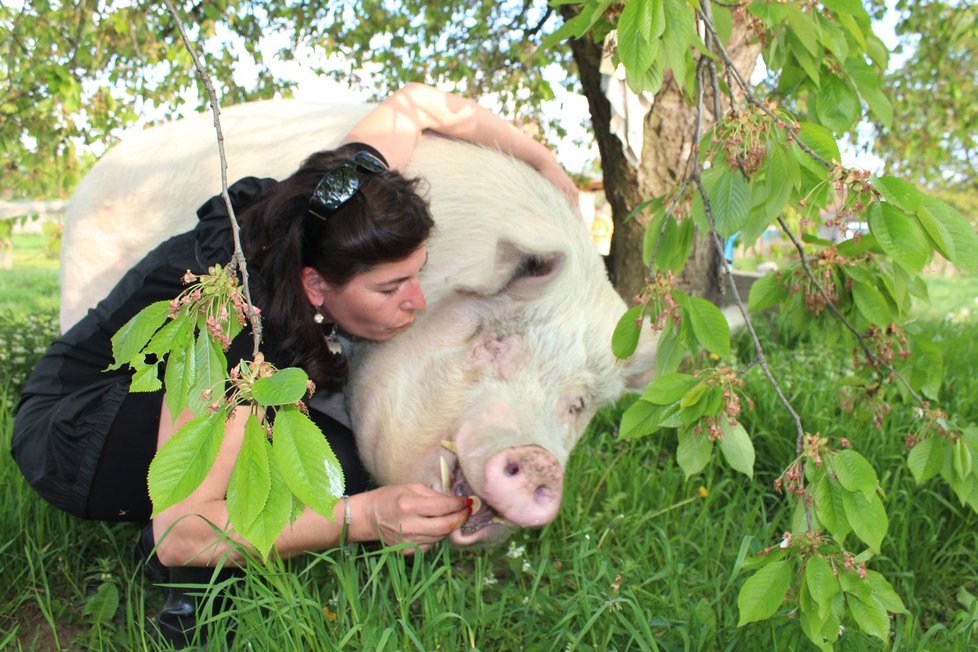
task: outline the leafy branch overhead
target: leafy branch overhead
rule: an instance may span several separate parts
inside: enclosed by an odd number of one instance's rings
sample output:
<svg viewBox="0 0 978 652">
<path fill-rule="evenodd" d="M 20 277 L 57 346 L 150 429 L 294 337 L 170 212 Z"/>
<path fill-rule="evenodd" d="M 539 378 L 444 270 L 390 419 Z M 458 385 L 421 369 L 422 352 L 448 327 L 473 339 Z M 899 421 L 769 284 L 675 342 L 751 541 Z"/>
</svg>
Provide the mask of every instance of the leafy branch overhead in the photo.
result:
<svg viewBox="0 0 978 652">
<path fill-rule="evenodd" d="M 970 274 L 978 268 L 978 238 L 968 221 L 951 207 L 896 176 L 875 177 L 843 167 L 836 139 L 855 127 L 865 108 L 884 125 L 893 121 L 892 107 L 879 84 L 889 53 L 871 29 L 869 16 L 858 2 L 837 0 L 814 4 L 752 2 L 735 10 L 762 42 L 765 62 L 779 80 L 776 89 L 764 98 L 746 81 L 724 48 L 730 17 L 726 6 L 675 1 L 632 0 L 620 11 L 603 2 L 587 2 L 551 39 L 590 37 L 614 44 L 612 63 L 624 66 L 632 92 L 658 92 L 668 74 L 687 90 L 697 115 L 693 150 L 683 175 L 669 194 L 645 201 L 632 212 L 650 214 L 642 251 L 652 280 L 616 329 L 614 349 L 622 358 L 633 352 L 645 316 L 659 334 L 658 377 L 622 416 L 621 435 L 635 438 L 673 427 L 678 433 L 677 461 L 689 477 L 708 465 L 715 443 L 732 469 L 753 475 L 754 447 L 740 422 L 737 375 L 727 367 L 701 369 L 692 375 L 676 373 L 686 351 L 707 350 L 715 360 L 730 356 L 729 332 L 719 308 L 675 289 L 675 277 L 687 262 L 696 232 L 707 233 L 722 257 L 722 240 L 736 237 L 751 244 L 774 223 L 797 248 L 798 262 L 757 282 L 745 306 L 726 264 L 731 291 L 752 335 L 757 361 L 796 423 L 797 458 L 776 484 L 796 500 L 796 517 L 776 556 L 765 552 L 755 563 L 761 568 L 740 590 L 741 625 L 775 616 L 803 568 L 801 585 L 792 591 L 806 636 L 821 648 L 832 647 L 847 616 L 867 633 L 888 640 L 888 614 L 904 608 L 882 575 L 869 575 L 864 564 L 881 551 L 888 521 L 874 468 L 843 439 L 843 451 L 830 447 L 830 438 L 808 432 L 768 365 L 747 313 L 779 306 L 800 329 L 832 319 L 857 352 L 847 400 L 877 405 L 872 415 L 878 424 L 897 400 L 908 400 L 930 418 L 910 455 L 919 482 L 941 471 L 962 502 L 978 512 L 978 477 L 971 463 L 974 425 L 958 425 L 932 404 L 940 384 L 939 366 L 932 365 L 935 347 L 922 333 L 906 332 L 912 297 L 927 293 L 919 274 L 936 253 Z M 721 97 L 727 109 L 713 127 L 701 134 L 707 89 L 712 88 L 712 115 L 721 116 Z M 825 227 L 843 234 L 841 242 L 819 236 Z M 867 545 L 863 553 L 851 554 L 847 545 Z M 860 222 L 868 224 L 867 234 L 851 226 Z"/>
</svg>

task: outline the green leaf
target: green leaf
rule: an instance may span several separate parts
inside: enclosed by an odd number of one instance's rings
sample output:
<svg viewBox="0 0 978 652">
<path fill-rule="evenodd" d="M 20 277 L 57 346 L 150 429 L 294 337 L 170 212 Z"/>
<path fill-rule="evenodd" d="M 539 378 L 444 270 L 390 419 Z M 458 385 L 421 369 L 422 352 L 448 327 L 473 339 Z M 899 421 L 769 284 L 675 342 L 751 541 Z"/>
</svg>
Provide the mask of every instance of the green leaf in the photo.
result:
<svg viewBox="0 0 978 652">
<path fill-rule="evenodd" d="M 876 598 L 886 611 L 893 613 L 908 613 L 902 600 L 884 576 L 877 572 L 872 570 L 868 570 L 866 579 L 872 590 L 872 594 Z"/>
<path fill-rule="evenodd" d="M 679 401 L 698 381 L 694 376 L 688 374 L 674 373 L 669 373 L 655 377 L 643 392 L 643 399 L 657 405 L 668 405 Z"/>
<path fill-rule="evenodd" d="M 665 25 L 663 46 L 668 68 L 672 69 L 674 77 L 680 85 L 681 90 L 686 71 L 688 54 L 695 35 L 693 10 L 685 0 L 664 0 Z"/>
<path fill-rule="evenodd" d="M 657 343 L 656 358 L 655 362 L 656 366 L 656 372 L 662 374 L 674 372 L 682 361 L 685 355 L 686 349 L 675 329 L 671 321 L 667 321 Z"/>
<path fill-rule="evenodd" d="M 810 17 L 795 5 L 790 4 L 785 7 L 787 11 L 787 18 L 792 32 L 798 39 L 811 56 L 819 57 L 822 53 L 818 43 L 816 26 Z"/>
<path fill-rule="evenodd" d="M 111 341 L 114 363 L 108 370 L 117 369 L 136 358 L 152 337 L 155 332 L 163 325 L 169 314 L 169 301 L 163 300 L 151 304 L 143 309 L 128 321 L 111 337 Z"/>
<path fill-rule="evenodd" d="M 681 304 L 689 316 L 693 332 L 698 342 L 706 349 L 722 358 L 727 358 L 730 354 L 730 331 L 729 326 L 721 310 L 710 302 L 699 297 L 690 296 Z"/>
<path fill-rule="evenodd" d="M 741 230 L 748 221 L 751 205 L 750 186 L 739 169 L 732 168 L 723 163 L 717 162 L 713 167 L 702 174 L 702 181 L 708 197 L 717 233 L 726 238 Z"/>
<path fill-rule="evenodd" d="M 812 598 L 818 606 L 818 612 L 820 619 L 824 620 L 827 616 L 834 596 L 841 591 L 838 580 L 825 558 L 814 556 L 807 561 L 805 572 L 805 582 Z"/>
<path fill-rule="evenodd" d="M 640 337 L 644 306 L 638 305 L 629 308 L 619 320 L 612 337 L 612 350 L 615 356 L 620 359 L 625 359 L 631 356 L 636 350 Z"/>
<path fill-rule="evenodd" d="M 796 34 L 792 31 L 788 31 L 784 36 L 784 40 L 798 65 L 802 68 L 815 87 L 817 88 L 821 82 L 820 71 L 822 61 L 821 57 L 817 57 L 804 48 Z M 785 77 L 784 73 L 778 89 L 787 94 L 797 90 L 794 88 L 784 87 Z M 802 79 L 798 82 L 804 83 Z"/>
<path fill-rule="evenodd" d="M 954 444 L 951 452 L 952 468 L 959 478 L 964 479 L 971 475 L 972 469 L 972 455 L 969 447 L 963 438 L 959 438 Z"/>
<path fill-rule="evenodd" d="M 791 580 L 791 564 L 787 561 L 779 561 L 764 566 L 745 582 L 738 596 L 739 621 L 738 628 L 748 623 L 767 619 L 774 615 L 785 599 Z"/>
<path fill-rule="evenodd" d="M 681 409 L 680 418 L 682 425 L 691 426 L 703 416 L 715 416 L 722 402 L 722 389 L 716 386 L 710 387 L 705 384 L 696 385 L 686 394 L 679 404 Z"/>
<path fill-rule="evenodd" d="M 256 402 L 263 407 L 289 405 L 301 400 L 305 395 L 307 390 L 308 376 L 302 369 L 292 367 L 278 370 L 270 376 L 256 380 L 252 387 L 252 395 Z"/>
<path fill-rule="evenodd" d="M 836 77 L 829 77 L 814 96 L 815 109 L 821 123 L 836 133 L 843 133 L 850 130 L 857 122 L 861 114 L 860 102 L 856 91 L 845 81 Z"/>
<path fill-rule="evenodd" d="M 915 220 L 892 204 L 884 202 L 875 202 L 868 208 L 868 220 L 871 231 L 884 251 L 911 276 L 917 275 L 929 259 L 931 252 L 923 233 Z"/>
<path fill-rule="evenodd" d="M 831 458 L 831 468 L 835 473 L 841 486 L 848 491 L 861 493 L 868 499 L 875 494 L 878 480 L 876 472 L 867 460 L 862 455 L 851 449 L 841 451 Z"/>
<path fill-rule="evenodd" d="M 888 640 L 890 622 L 885 608 L 875 599 L 864 600 L 854 595 L 850 594 L 847 599 L 847 604 L 853 619 L 862 631 L 885 642 Z"/>
<path fill-rule="evenodd" d="M 888 202 L 907 213 L 914 213 L 920 205 L 924 195 L 916 187 L 900 178 L 891 176 L 882 176 L 871 179 L 872 184 Z"/>
<path fill-rule="evenodd" d="M 737 421 L 732 427 L 725 415 L 719 415 L 720 425 L 723 435 L 719 442 L 720 449 L 727 462 L 735 471 L 739 471 L 752 479 L 753 475 L 753 467 L 755 459 L 755 453 L 752 441 L 743 426 Z"/>
<path fill-rule="evenodd" d="M 892 126 L 893 112 L 892 105 L 881 89 L 880 74 L 860 58 L 848 58 L 845 63 L 845 69 L 855 84 L 860 94 L 866 102 L 871 112 L 888 128 Z"/>
<path fill-rule="evenodd" d="M 89 622 L 99 625 L 109 623 L 116 615 L 120 602 L 118 587 L 110 582 L 104 582 L 99 585 L 97 592 L 88 598 L 83 609 L 83 614 L 88 617 Z"/>
<path fill-rule="evenodd" d="M 841 157 L 835 138 L 829 130 L 822 126 L 814 123 L 802 122 L 800 126 L 799 136 L 801 141 L 827 162 L 840 161 Z"/>
<path fill-rule="evenodd" d="M 165 393 L 165 401 L 175 421 L 187 405 L 190 392 L 195 383 L 196 363 L 195 347 L 188 347 L 181 350 L 175 350 L 168 356 L 164 375 Z"/>
<path fill-rule="evenodd" d="M 258 549 L 262 558 L 266 558 L 288 521 L 292 504 L 291 495 L 277 467 L 271 463 L 271 447 L 264 430 L 257 418 L 252 414 L 247 421 L 241 448 L 229 481 L 227 496 L 227 505 L 229 517 L 236 531 Z"/>
<path fill-rule="evenodd" d="M 210 338 L 206 331 L 202 330 L 198 332 L 194 347 L 194 365 L 193 385 L 188 392 L 187 407 L 196 415 L 204 414 L 211 404 L 222 401 L 224 397 L 225 385 L 227 374 L 227 363 L 226 358 L 221 347 Z"/>
<path fill-rule="evenodd" d="M 967 274 L 974 274 L 978 269 L 978 235 L 967 219 L 949 205 L 937 199 L 925 195 L 921 201 L 921 206 L 927 209 L 944 227 L 948 233 L 953 243 L 954 257 L 949 260 Z"/>
<path fill-rule="evenodd" d="M 187 498 L 203 481 L 211 469 L 219 451 L 225 433 L 227 410 L 222 410 L 216 413 L 199 416 L 187 422 L 162 445 L 150 465 L 148 476 L 149 491 L 155 516 L 167 508 Z"/>
<path fill-rule="evenodd" d="M 150 365 L 133 360 L 132 365 L 135 371 L 131 381 L 129 391 L 133 393 L 146 392 L 154 392 L 163 387 L 159 377 L 158 363 Z"/>
<path fill-rule="evenodd" d="M 296 408 L 286 405 L 276 411 L 273 429 L 273 446 L 274 458 L 290 490 L 309 507 L 328 518 L 332 518 L 333 506 L 343 493 L 344 479 L 342 470 L 326 439 L 314 423 Z"/>
<path fill-rule="evenodd" d="M 279 469 L 276 464 L 270 464 L 270 491 L 264 508 L 257 515 L 250 528 L 239 533 L 258 549 L 263 558 L 267 558 L 270 551 L 288 523 L 295 521 L 304 510 L 301 501 L 295 500 L 283 478 Z"/>
<path fill-rule="evenodd" d="M 592 19 L 589 14 L 583 12 L 565 22 L 553 33 L 547 36 L 541 41 L 541 49 L 548 49 L 561 42 L 569 38 L 579 38 L 585 34 L 591 27 L 597 18 Z"/>
<path fill-rule="evenodd" d="M 652 0 L 632 0 L 625 5 L 618 21 L 618 55 L 628 72 L 634 74 L 640 74 L 649 68 L 658 54 L 658 43 L 657 39 L 661 31 L 657 34 L 653 33 L 654 16 L 656 3 Z"/>
<path fill-rule="evenodd" d="M 686 219 L 677 223 L 675 219 L 670 217 L 662 237 L 657 256 L 656 265 L 656 270 L 668 270 L 678 274 L 685 264 L 692 249 L 694 238 L 694 231 L 692 219 Z"/>
<path fill-rule="evenodd" d="M 636 401 L 626 409 L 622 415 L 618 436 L 623 439 L 627 439 L 645 436 L 653 433 L 662 427 L 662 422 L 669 415 L 665 414 L 664 406 L 653 404 L 643 397 Z M 671 411 L 675 413 L 675 408 Z"/>
<path fill-rule="evenodd" d="M 721 5 L 717 5 L 712 8 L 713 14 L 714 26 L 722 44 L 728 44 L 733 30 L 733 17 L 731 11 L 726 7 Z"/>
<path fill-rule="evenodd" d="M 941 221 L 937 219 L 931 210 L 925 206 L 922 205 L 917 208 L 915 215 L 919 225 L 927 236 L 931 246 L 941 254 L 946 259 L 950 261 L 956 259 L 955 243 L 953 238 L 948 230 Z"/>
<path fill-rule="evenodd" d="M 907 464 L 917 484 L 921 484 L 934 477 L 939 473 L 943 466 L 946 455 L 946 442 L 939 437 L 933 436 L 917 442 L 908 454 Z"/>
<path fill-rule="evenodd" d="M 854 302 L 860 313 L 871 323 L 883 328 L 887 327 L 893 320 L 889 306 L 881 293 L 874 286 L 859 282 L 855 282 L 852 288 Z"/>
<path fill-rule="evenodd" d="M 713 448 L 713 443 L 706 434 L 697 434 L 690 429 L 684 428 L 678 431 L 677 461 L 687 480 L 692 476 L 702 471 L 710 461 Z"/>
<path fill-rule="evenodd" d="M 843 507 L 842 497 L 845 490 L 829 478 L 828 474 L 824 474 L 820 480 L 815 484 L 814 493 L 815 500 L 814 505 L 817 518 L 825 527 L 841 546 L 851 529 Z"/>
<path fill-rule="evenodd" d="M 875 552 L 879 552 L 881 544 L 888 527 L 888 519 L 881 500 L 875 493 L 869 500 L 862 493 L 846 491 L 843 494 L 843 504 L 846 516 L 856 536 L 865 543 Z"/>
<path fill-rule="evenodd" d="M 154 354 L 161 359 L 172 351 L 190 346 L 193 326 L 188 316 L 181 315 L 166 324 L 154 335 L 145 349 L 145 354 Z"/>
<path fill-rule="evenodd" d="M 644 232 L 643 239 L 643 263 L 646 268 L 651 265 L 653 252 L 657 257 L 664 253 L 664 247 L 661 243 L 664 234 L 667 215 L 660 199 L 644 201 L 632 211 L 629 215 L 641 213 L 641 209 L 651 206 L 652 212 L 652 217 Z M 660 265 L 657 260 L 657 267 Z"/>
<path fill-rule="evenodd" d="M 227 507 L 230 520 L 236 531 L 244 532 L 250 529 L 261 511 L 265 508 L 271 489 L 270 446 L 263 427 L 255 415 L 251 414 L 247 419 L 241 446 L 230 477 L 227 493 Z M 251 541 L 260 551 L 263 547 L 257 541 Z"/>
<path fill-rule="evenodd" d="M 789 289 L 784 287 L 782 274 L 778 272 L 771 272 L 756 280 L 752 285 L 750 289 L 748 303 L 748 310 L 753 312 L 765 310 L 782 302 L 790 295 Z"/>
</svg>

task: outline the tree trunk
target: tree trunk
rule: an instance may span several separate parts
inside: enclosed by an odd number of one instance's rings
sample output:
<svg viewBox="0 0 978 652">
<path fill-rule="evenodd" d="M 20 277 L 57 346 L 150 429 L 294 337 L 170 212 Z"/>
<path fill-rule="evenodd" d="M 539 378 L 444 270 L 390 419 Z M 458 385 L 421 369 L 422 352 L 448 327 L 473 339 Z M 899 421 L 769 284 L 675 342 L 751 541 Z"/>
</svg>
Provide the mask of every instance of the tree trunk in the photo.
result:
<svg viewBox="0 0 978 652">
<path fill-rule="evenodd" d="M 644 122 L 645 128 L 641 163 L 637 170 L 627 162 L 619 139 L 610 131 L 611 107 L 601 88 L 600 64 L 602 51 L 589 34 L 570 43 L 584 93 L 588 100 L 594 133 L 599 147 L 605 193 L 612 210 L 614 228 L 609 259 L 611 279 L 615 287 L 626 300 L 641 293 L 647 283 L 648 271 L 643 264 L 641 244 L 648 219 L 643 216 L 626 222 L 625 217 L 643 200 L 663 195 L 672 190 L 685 174 L 686 164 L 692 150 L 697 108 L 690 106 L 669 74 Z M 692 253 L 677 284 L 685 291 L 718 303 L 721 295 L 720 256 L 705 234 L 698 234 Z M 737 19 L 726 50 L 745 78 L 750 78 L 761 46 L 748 42 L 742 19 Z M 704 132 L 714 124 L 712 93 L 707 93 L 702 128 Z M 561 9 L 565 19 L 572 18 L 576 9 L 571 5 L 563 5 Z M 721 102 L 722 110 L 727 111 L 729 103 Z"/>
</svg>

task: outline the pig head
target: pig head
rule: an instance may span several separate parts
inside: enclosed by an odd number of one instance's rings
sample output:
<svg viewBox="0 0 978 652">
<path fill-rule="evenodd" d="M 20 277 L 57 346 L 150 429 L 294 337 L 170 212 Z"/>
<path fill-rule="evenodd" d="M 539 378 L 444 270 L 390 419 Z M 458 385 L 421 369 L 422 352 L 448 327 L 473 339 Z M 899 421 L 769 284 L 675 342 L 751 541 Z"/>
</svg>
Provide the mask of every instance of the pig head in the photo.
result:
<svg viewBox="0 0 978 652">
<path fill-rule="evenodd" d="M 429 307 L 410 330 L 387 342 L 371 345 L 357 355 L 349 397 L 361 455 L 367 468 L 383 483 L 421 482 L 452 493 L 480 496 L 482 507 L 451 540 L 462 545 L 504 538 L 510 526 L 541 526 L 556 517 L 563 492 L 563 471 L 569 455 L 596 410 L 622 395 L 627 386 L 639 384 L 652 365 L 653 342 L 643 342 L 639 352 L 628 361 L 615 360 L 610 348 L 612 333 L 626 306 L 609 283 L 602 259 L 563 196 L 531 168 L 495 151 L 441 139 L 428 139 L 420 144 L 407 171 L 427 178 L 436 231 L 428 245 L 429 261 L 421 276 Z"/>
<path fill-rule="evenodd" d="M 619 397 L 628 386 L 641 387 L 654 363 L 654 342 L 644 337 L 635 356 L 623 362 L 614 358 L 610 346 L 612 333 L 626 306 L 609 283 L 602 260 L 563 196 L 531 168 L 498 152 L 436 137 L 423 137 L 405 174 L 424 178 L 436 225 L 422 279 L 428 307 L 411 328 L 386 343 L 359 343 L 352 349 L 348 406 L 366 469 L 382 484 L 420 482 L 445 492 L 481 497 L 481 508 L 451 539 L 460 545 L 501 541 L 513 526 L 541 526 L 556 517 L 563 492 L 563 473 L 569 454 L 597 409 Z M 221 188 L 211 117 L 204 115 L 135 133 L 109 152 L 83 181 L 71 203 L 62 252 L 62 327 L 67 328 L 102 297 L 132 264 L 165 238 L 194 227 L 196 206 Z M 314 149 L 330 149 L 367 109 L 277 100 L 231 107 L 221 114 L 231 180 L 245 175 L 285 177 Z"/>
</svg>

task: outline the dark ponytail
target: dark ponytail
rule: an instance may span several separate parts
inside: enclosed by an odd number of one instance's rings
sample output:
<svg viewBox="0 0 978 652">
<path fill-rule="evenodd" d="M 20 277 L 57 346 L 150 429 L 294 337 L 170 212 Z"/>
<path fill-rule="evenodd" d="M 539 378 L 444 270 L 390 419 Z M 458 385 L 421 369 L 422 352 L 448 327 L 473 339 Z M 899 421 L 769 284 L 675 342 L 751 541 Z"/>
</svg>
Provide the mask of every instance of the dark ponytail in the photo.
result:
<svg viewBox="0 0 978 652">
<path fill-rule="evenodd" d="M 333 151 L 319 152 L 309 157 L 294 174 L 280 183 L 242 214 L 242 244 L 255 280 L 252 286 L 256 304 L 262 309 L 266 341 L 275 342 L 289 365 L 302 367 L 319 386 L 333 388 L 341 386 L 347 374 L 346 357 L 330 354 L 325 346 L 322 327 L 313 321 L 315 310 L 306 297 L 301 280 L 302 269 L 310 266 L 332 285 L 342 287 L 355 276 L 380 264 L 404 259 L 418 249 L 428 237 L 434 225 L 427 204 L 418 192 L 419 180 L 406 178 L 393 170 L 374 173 L 358 171 L 360 190 L 324 221 L 308 212 L 310 195 L 326 173 L 348 162 L 358 150 L 355 146 L 346 146 Z"/>
</svg>

